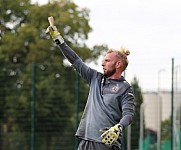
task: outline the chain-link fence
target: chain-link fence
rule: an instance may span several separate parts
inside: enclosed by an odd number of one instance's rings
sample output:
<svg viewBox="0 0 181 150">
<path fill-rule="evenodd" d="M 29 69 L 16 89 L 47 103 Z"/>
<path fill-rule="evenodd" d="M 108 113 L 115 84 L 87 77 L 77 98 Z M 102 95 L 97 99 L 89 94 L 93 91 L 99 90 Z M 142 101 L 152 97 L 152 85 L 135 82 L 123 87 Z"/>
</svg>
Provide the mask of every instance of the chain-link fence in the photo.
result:
<svg viewBox="0 0 181 150">
<path fill-rule="evenodd" d="M 0 80 L 0 150 L 76 150 L 78 142 L 74 135 L 87 99 L 88 90 L 88 86 L 85 82 L 71 67 L 67 67 L 61 70 L 60 65 L 50 65 L 30 64 L 25 67 L 17 66 L 15 65 L 7 67 L 1 67 Z M 143 97 L 145 105 L 140 108 L 140 122 L 132 124 L 132 129 L 134 124 L 139 127 L 141 137 L 134 136 L 129 137 L 131 130 L 126 130 L 124 134 L 123 150 L 132 150 L 133 144 L 129 141 L 134 139 L 141 150 L 154 150 L 159 147 L 163 150 L 170 150 L 171 138 L 171 131 L 173 131 L 173 135 L 175 150 L 179 150 L 180 146 L 180 116 L 181 108 L 180 104 L 181 100 L 181 95 L 178 86 L 174 93 L 174 112 L 173 121 L 174 119 L 173 128 L 171 125 L 171 92 L 167 92 L 153 93 L 151 92 L 143 93 Z M 158 116 L 158 98 L 161 98 L 162 102 L 160 106 L 161 110 L 161 116 Z M 159 129 L 158 119 L 161 119 L 160 130 Z M 139 143 L 140 137 L 142 138 L 141 142 Z"/>
<path fill-rule="evenodd" d="M 3 71 L 0 78 L 1 79 L 0 84 L 1 88 L 0 97 L 0 149 L 3 150 L 58 150 L 72 150 L 76 148 L 78 142 L 74 135 L 82 111 L 84 106 L 87 94 L 88 88 L 84 81 L 80 79 L 78 74 L 71 68 L 67 68 L 62 71 L 56 71 L 61 69 L 56 69 L 56 65 L 51 67 L 35 64 L 34 64 L 22 69 L 17 66 L 12 66 L 8 68 L 1 68 Z"/>
</svg>

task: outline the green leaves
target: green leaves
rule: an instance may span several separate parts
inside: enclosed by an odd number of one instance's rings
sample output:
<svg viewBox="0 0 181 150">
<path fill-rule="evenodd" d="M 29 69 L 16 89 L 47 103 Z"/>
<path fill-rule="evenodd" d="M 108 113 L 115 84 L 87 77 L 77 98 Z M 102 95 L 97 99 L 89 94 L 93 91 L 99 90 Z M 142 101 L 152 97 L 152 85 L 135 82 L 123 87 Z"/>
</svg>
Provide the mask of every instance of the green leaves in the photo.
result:
<svg viewBox="0 0 181 150">
<path fill-rule="evenodd" d="M 132 124 L 131 129 L 131 137 L 132 149 L 136 149 L 138 148 L 139 138 L 136 137 L 139 137 L 140 125 L 140 109 L 142 102 L 143 104 L 143 99 L 142 92 L 141 88 L 140 88 L 138 79 L 135 77 L 134 77 L 131 83 L 131 85 L 132 85 L 135 97 L 135 113 L 134 115 Z"/>
<path fill-rule="evenodd" d="M 55 133 L 61 132 L 64 135 L 68 136 L 65 138 L 58 136 L 61 139 L 66 139 L 65 145 L 67 146 L 67 140 L 71 139 L 68 135 L 74 135 L 75 109 L 75 72 L 71 67 L 64 64 L 64 58 L 61 54 L 59 49 L 45 32 L 46 29 L 49 25 L 47 18 L 52 15 L 55 19 L 55 23 L 61 33 L 66 41 L 80 56 L 85 61 L 95 61 L 103 51 L 101 46 L 96 46 L 96 48 L 89 48 L 85 43 L 88 37 L 89 32 L 92 30 L 89 24 L 89 10 L 84 8 L 79 8 L 75 3 L 66 0 L 54 1 L 45 5 L 40 6 L 36 4 L 32 5 L 29 0 L 0 0 L 0 10 L 3 10 L 0 14 L 0 78 L 1 91 L 0 94 L 0 114 L 2 119 L 0 119 L 0 130 L 2 124 L 7 127 L 7 131 L 16 132 L 27 132 L 27 140 L 23 137 L 27 143 L 31 143 L 29 141 L 31 125 L 31 115 L 32 85 L 32 63 L 36 63 L 36 68 L 35 75 L 36 81 L 35 85 L 36 89 L 36 131 L 41 133 L 43 136 L 36 139 L 40 139 L 43 141 L 39 141 L 39 147 L 47 147 L 42 138 L 43 137 L 50 142 L 49 147 L 51 146 L 51 139 L 53 139 Z M 81 113 L 85 103 L 87 95 L 88 87 L 86 83 L 80 80 L 80 103 L 82 103 L 79 113 Z M 17 138 L 13 138 L 15 143 L 18 143 Z M 0 150 L 2 145 L 1 143 L 1 136 L 0 139 Z M 67 131 L 66 129 L 71 129 L 71 131 Z M 4 130 L 2 134 L 6 134 Z M 8 139 L 3 143 L 7 143 Z M 55 139 L 52 143 L 56 141 Z"/>
</svg>

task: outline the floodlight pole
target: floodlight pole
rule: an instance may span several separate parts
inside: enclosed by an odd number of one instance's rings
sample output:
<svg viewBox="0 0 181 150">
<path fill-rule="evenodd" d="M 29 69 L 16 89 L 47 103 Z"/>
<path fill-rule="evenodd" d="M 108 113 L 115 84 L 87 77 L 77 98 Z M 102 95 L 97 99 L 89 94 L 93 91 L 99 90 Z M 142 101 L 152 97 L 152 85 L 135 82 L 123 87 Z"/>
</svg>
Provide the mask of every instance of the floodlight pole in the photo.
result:
<svg viewBox="0 0 181 150">
<path fill-rule="evenodd" d="M 158 72 L 158 125 L 157 129 L 158 127 L 157 132 L 157 150 L 160 150 L 161 140 L 161 119 L 162 121 L 161 117 L 162 119 L 161 110 L 162 112 L 161 107 L 161 103 L 160 88 L 160 76 L 163 71 L 165 71 L 165 69 L 160 69 Z"/>
<path fill-rule="evenodd" d="M 173 121 L 174 116 L 173 118 L 174 109 L 174 105 L 173 107 L 174 103 L 174 58 L 172 58 L 172 78 L 171 82 L 172 80 L 171 87 L 171 150 L 173 149 L 173 139 L 174 137 L 173 133 L 174 135 L 173 128 L 173 123 L 174 119 Z"/>
</svg>

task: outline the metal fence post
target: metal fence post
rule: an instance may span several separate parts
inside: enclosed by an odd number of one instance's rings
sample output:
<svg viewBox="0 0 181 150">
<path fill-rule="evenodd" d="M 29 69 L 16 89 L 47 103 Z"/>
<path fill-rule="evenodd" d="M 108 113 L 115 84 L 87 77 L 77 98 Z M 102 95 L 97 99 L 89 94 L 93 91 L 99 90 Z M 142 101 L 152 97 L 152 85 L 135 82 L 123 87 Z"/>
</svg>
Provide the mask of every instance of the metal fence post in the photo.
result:
<svg viewBox="0 0 181 150">
<path fill-rule="evenodd" d="M 75 132 L 77 130 L 79 122 L 79 82 L 80 78 L 78 73 L 74 74 L 76 75 L 75 88 L 75 101 L 76 107 L 75 114 L 76 112 L 76 117 L 75 120 L 76 118 L 75 125 Z M 75 138 L 75 150 L 77 150 L 78 146 L 78 140 L 76 136 Z"/>
<path fill-rule="evenodd" d="M 31 150 L 35 150 L 35 89 L 36 91 L 35 86 L 35 82 L 36 84 L 35 79 L 35 69 L 36 67 L 34 62 L 32 65 L 32 94 L 31 109 Z"/>
<path fill-rule="evenodd" d="M 143 150 L 144 146 L 143 148 L 144 133 L 144 111 L 145 105 L 146 104 L 142 103 L 140 109 L 140 131 L 139 144 L 139 150 Z"/>
</svg>

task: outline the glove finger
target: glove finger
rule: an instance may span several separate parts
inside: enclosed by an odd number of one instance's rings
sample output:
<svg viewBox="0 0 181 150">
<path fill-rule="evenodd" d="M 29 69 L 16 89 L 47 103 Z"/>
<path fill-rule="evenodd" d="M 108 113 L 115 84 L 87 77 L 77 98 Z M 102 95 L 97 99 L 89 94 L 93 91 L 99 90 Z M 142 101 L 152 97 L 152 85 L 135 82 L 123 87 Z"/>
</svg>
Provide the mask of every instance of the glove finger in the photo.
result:
<svg viewBox="0 0 181 150">
<path fill-rule="evenodd" d="M 57 31 L 57 27 L 55 26 L 50 26 L 52 32 L 53 31 Z"/>
<path fill-rule="evenodd" d="M 100 129 L 99 131 L 104 133 L 105 132 L 110 129 L 108 128 L 102 128 L 104 129 Z"/>
<path fill-rule="evenodd" d="M 106 134 L 109 134 L 109 131 L 108 130 L 104 132 L 101 136 L 101 138 L 103 138 L 108 135 Z"/>
<path fill-rule="evenodd" d="M 56 26 L 50 26 L 46 29 L 46 33 L 51 33 L 57 30 Z"/>
<path fill-rule="evenodd" d="M 46 30 L 45 34 L 46 33 L 49 33 L 50 31 L 50 25 Z"/>
</svg>

